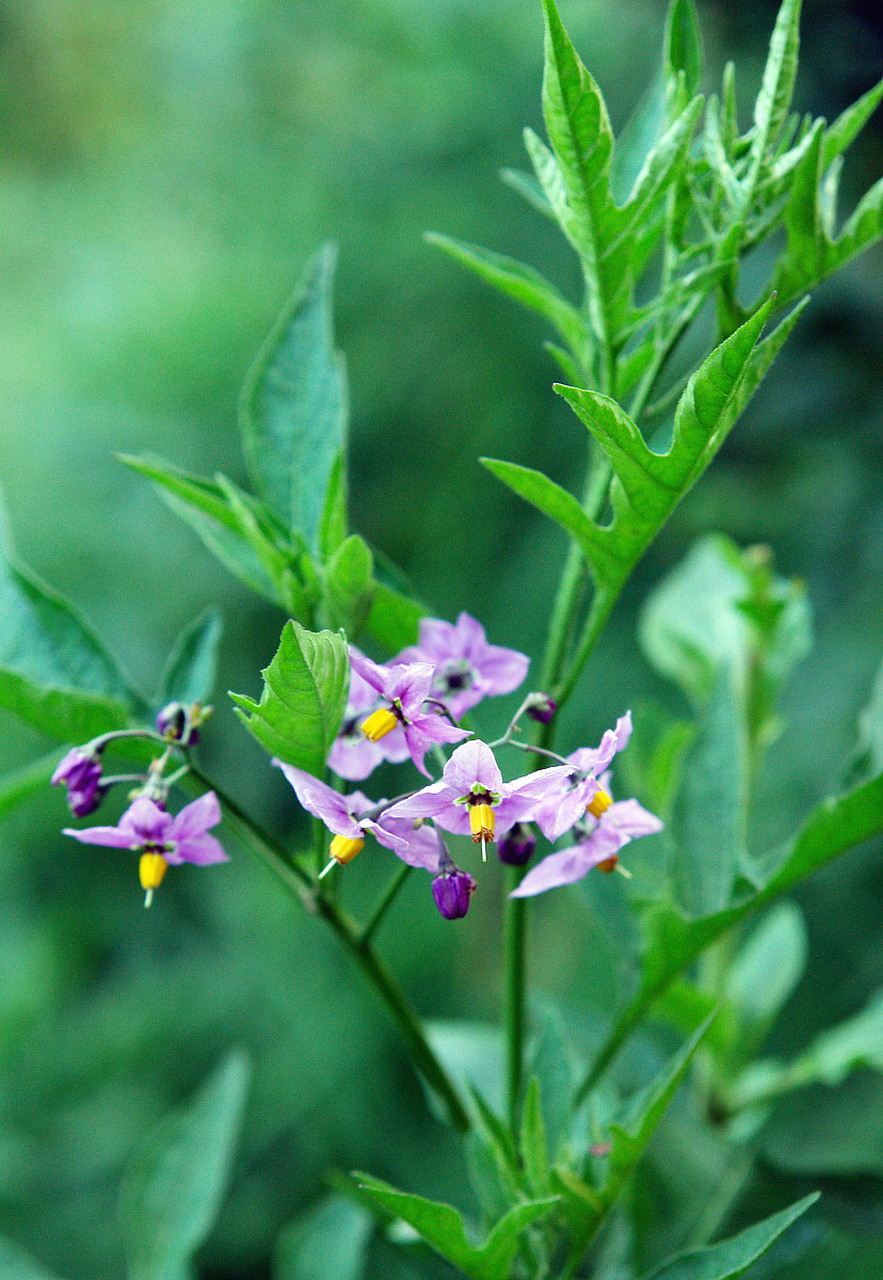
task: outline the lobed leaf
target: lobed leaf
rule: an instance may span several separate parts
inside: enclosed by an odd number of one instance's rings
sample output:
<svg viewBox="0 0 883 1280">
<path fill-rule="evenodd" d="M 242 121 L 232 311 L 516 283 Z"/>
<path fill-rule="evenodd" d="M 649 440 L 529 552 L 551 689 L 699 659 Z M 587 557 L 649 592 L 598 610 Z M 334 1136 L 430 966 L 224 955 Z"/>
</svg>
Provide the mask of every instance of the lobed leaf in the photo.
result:
<svg viewBox="0 0 883 1280">
<path fill-rule="evenodd" d="M 283 629 L 278 650 L 269 666 L 263 672 L 264 686 L 259 703 L 244 695 L 230 694 L 240 718 L 252 734 L 273 756 L 318 776 L 323 775 L 328 754 L 340 728 L 346 705 L 349 680 L 349 664 L 345 640 L 328 630 L 313 634 L 292 619 Z"/>
<path fill-rule="evenodd" d="M 341 357 L 334 349 L 332 327 L 332 286 L 336 249 L 325 244 L 308 263 L 296 289 L 248 373 L 240 401 L 240 426 L 244 451 L 256 491 L 262 494 L 288 527 L 301 532 L 311 550 L 318 551 L 328 491 L 345 446 L 348 414 L 345 376 Z"/>
<path fill-rule="evenodd" d="M 128 1166 L 122 1190 L 121 1207 L 130 1280 L 165 1280 L 185 1273 L 186 1263 L 210 1232 L 226 1190 L 248 1079 L 248 1065 L 241 1052 L 230 1055 L 184 1109 L 166 1119 L 147 1139 Z"/>
<path fill-rule="evenodd" d="M 378 1204 L 395 1216 L 409 1224 L 427 1244 L 473 1280 L 509 1280 L 514 1258 L 519 1246 L 519 1234 L 528 1226 L 546 1214 L 558 1204 L 558 1197 L 526 1202 L 512 1207 L 494 1227 L 482 1245 L 474 1246 L 467 1239 L 461 1215 L 452 1207 L 398 1191 L 384 1182 L 364 1174 L 359 1176 L 360 1184 Z"/>
</svg>

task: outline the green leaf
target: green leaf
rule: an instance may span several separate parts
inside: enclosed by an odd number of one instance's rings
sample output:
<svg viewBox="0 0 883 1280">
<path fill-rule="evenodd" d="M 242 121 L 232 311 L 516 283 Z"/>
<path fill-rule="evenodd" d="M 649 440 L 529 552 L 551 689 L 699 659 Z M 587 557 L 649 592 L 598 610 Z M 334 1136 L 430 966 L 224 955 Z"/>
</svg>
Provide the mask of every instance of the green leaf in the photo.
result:
<svg viewBox="0 0 883 1280">
<path fill-rule="evenodd" d="M 15 1244 L 0 1237 L 0 1275 L 5 1280 L 58 1280 L 56 1273 L 50 1271 Z"/>
<path fill-rule="evenodd" d="M 859 750 L 868 757 L 872 773 L 883 771 L 883 661 L 877 670 L 868 704 L 863 710 L 859 719 Z"/>
<path fill-rule="evenodd" d="M 424 238 L 449 254 L 454 259 L 474 272 L 486 282 L 541 315 L 549 321 L 573 351 L 579 353 L 588 344 L 588 335 L 580 313 L 536 270 L 507 256 L 434 233 L 426 233 Z"/>
<path fill-rule="evenodd" d="M 484 1106 L 501 1110 L 505 1104 L 504 1079 L 504 1049 L 500 1026 L 483 1022 L 434 1020 L 426 1024 L 426 1033 L 433 1051 L 438 1056 L 446 1070 L 456 1082 L 468 1086 L 472 1096 L 486 1101 Z"/>
<path fill-rule="evenodd" d="M 341 637 L 328 631 L 312 633 L 294 621 L 289 621 L 283 629 L 278 650 L 269 666 L 263 672 L 264 686 L 259 703 L 244 695 L 230 694 L 240 717 L 248 729 L 271 754 L 316 776 L 323 774 L 327 757 L 341 725 L 348 693 L 349 667 L 346 645 Z"/>
<path fill-rule="evenodd" d="M 701 87 L 703 68 L 703 53 L 698 19 L 693 0 L 671 0 L 666 19 L 664 38 L 664 66 L 667 80 L 670 85 L 676 85 L 680 71 L 684 72 L 688 95 L 693 97 Z"/>
<path fill-rule="evenodd" d="M 676 1256 L 646 1276 L 644 1280 L 732 1280 L 744 1274 L 747 1269 L 770 1248 L 774 1241 L 819 1199 L 819 1193 L 812 1193 L 789 1207 L 746 1229 L 738 1235 L 708 1247 L 688 1251 Z"/>
<path fill-rule="evenodd" d="M 825 132 L 822 166 L 826 170 L 833 160 L 845 152 L 861 131 L 883 98 L 883 78 L 879 83 L 867 92 L 851 106 L 845 109 Z"/>
<path fill-rule="evenodd" d="M 345 452 L 341 451 L 330 472 L 326 496 L 319 533 L 319 540 L 321 553 L 325 560 L 333 556 L 347 537 L 348 523 L 348 507 Z"/>
<path fill-rule="evenodd" d="M 366 623 L 366 627 L 371 637 L 390 653 L 395 654 L 405 647 L 417 643 L 420 619 L 425 615 L 425 610 L 416 602 L 379 581 L 375 586 L 373 599 Z"/>
<path fill-rule="evenodd" d="M 566 1188 L 568 1196 L 568 1216 L 581 1225 L 574 1235 L 572 1262 L 576 1262 L 594 1237 L 602 1225 L 639 1161 L 669 1106 L 715 1016 L 711 1014 L 651 1083 L 631 1099 L 619 1121 L 610 1126 L 610 1151 L 601 1186 L 590 1187 L 563 1169 L 556 1170 L 559 1182 Z"/>
<path fill-rule="evenodd" d="M 367 1263 L 368 1246 L 374 1225 L 373 1219 L 366 1209 L 338 1195 L 328 1195 L 286 1227 L 276 1242 L 273 1259 L 273 1280 L 362 1280 Z"/>
<path fill-rule="evenodd" d="M 288 527 L 301 531 L 311 549 L 318 552 L 328 490 L 346 446 L 347 396 L 342 359 L 334 349 L 332 327 L 332 284 L 336 249 L 327 244 L 310 260 L 296 289 L 249 371 L 240 401 L 240 425 L 245 455 L 256 490 L 263 494 Z"/>
<path fill-rule="evenodd" d="M 0 779 L 0 819 L 36 795 L 44 791 L 61 757 L 56 749 L 39 758 L 38 760 L 6 773 Z"/>
<path fill-rule="evenodd" d="M 15 561 L 6 539 L 0 547 L 0 705 L 55 740 L 81 742 L 107 731 L 124 727 L 133 713 L 146 710 L 142 701 L 129 687 L 115 663 L 91 628 L 68 601 Z"/>
<path fill-rule="evenodd" d="M 140 457 L 118 455 L 119 460 L 152 482 L 160 496 L 174 513 L 191 527 L 210 552 L 232 573 L 258 594 L 282 605 L 278 586 L 246 536 L 221 487 L 216 483 L 183 471 L 151 455 Z"/>
<path fill-rule="evenodd" d="M 343 628 L 350 639 L 356 639 L 366 623 L 374 597 L 376 586 L 373 576 L 373 559 L 370 549 L 358 535 L 351 535 L 341 545 L 325 566 L 325 594 L 324 599 L 330 623 L 336 627 Z"/>
<path fill-rule="evenodd" d="M 543 1012 L 530 1063 L 530 1072 L 538 1081 L 543 1124 L 550 1156 L 554 1161 L 568 1130 L 574 1086 L 574 1075 L 571 1050 L 566 1035 L 562 1017 L 554 1007 L 548 1005 Z"/>
<path fill-rule="evenodd" d="M 796 76 L 799 50 L 799 24 L 802 0 L 782 0 L 773 33 L 760 91 L 754 107 L 754 132 L 751 145 L 751 163 L 755 174 L 759 173 L 763 161 L 775 148 L 790 108 Z"/>
<path fill-rule="evenodd" d="M 519 1245 L 518 1237 L 525 1228 L 543 1216 L 558 1203 L 558 1197 L 523 1203 L 510 1209 L 495 1226 L 482 1245 L 475 1247 L 467 1240 L 461 1215 L 452 1207 L 398 1191 L 382 1181 L 359 1174 L 360 1185 L 384 1208 L 410 1225 L 427 1244 L 473 1280 L 509 1280 L 513 1261 Z"/>
<path fill-rule="evenodd" d="M 804 973 L 808 954 L 808 935 L 802 912 L 794 903 L 784 901 L 772 909 L 753 930 L 734 959 L 726 980 L 727 993 L 752 1031 L 762 1036 L 790 997 Z"/>
<path fill-rule="evenodd" d="M 225 1193 L 247 1087 L 248 1069 L 244 1055 L 235 1052 L 226 1060 L 185 1108 L 164 1120 L 137 1151 L 126 1172 L 122 1190 L 121 1206 L 130 1280 L 163 1280 L 183 1274 L 184 1265 L 210 1233 Z"/>
<path fill-rule="evenodd" d="M 539 1080 L 534 1076 L 530 1080 L 526 1094 L 521 1133 L 521 1153 L 528 1185 L 532 1195 L 540 1196 L 549 1192 L 549 1167 L 546 1135 L 543 1117 Z"/>
<path fill-rule="evenodd" d="M 178 636 L 163 669 L 156 696 L 156 705 L 161 706 L 173 701 L 189 704 L 196 702 L 206 703 L 210 698 L 215 684 L 218 646 L 222 631 L 222 618 L 218 608 L 210 607 L 191 621 Z"/>
<path fill-rule="evenodd" d="M 502 181 L 519 194 L 534 208 L 548 218 L 555 221 L 555 214 L 545 195 L 533 175 L 522 171 L 509 168 L 503 168 L 500 174 Z"/>
<path fill-rule="evenodd" d="M 639 990 L 618 1016 L 595 1063 L 577 1092 L 577 1099 L 584 1097 L 626 1038 L 661 993 L 708 947 L 728 930 L 848 850 L 883 832 L 883 774 L 841 796 L 828 798 L 812 811 L 800 832 L 771 858 L 772 872 L 762 889 L 725 910 L 691 921 L 667 903 L 650 908 L 645 917 L 646 943 Z"/>
</svg>

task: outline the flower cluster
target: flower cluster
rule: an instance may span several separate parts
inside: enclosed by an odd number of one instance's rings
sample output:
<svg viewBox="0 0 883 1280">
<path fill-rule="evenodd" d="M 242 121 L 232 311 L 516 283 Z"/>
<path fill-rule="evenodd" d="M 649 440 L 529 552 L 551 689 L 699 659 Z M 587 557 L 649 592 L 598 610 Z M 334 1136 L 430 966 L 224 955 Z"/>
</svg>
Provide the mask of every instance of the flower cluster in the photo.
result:
<svg viewBox="0 0 883 1280">
<path fill-rule="evenodd" d="M 430 618 L 421 623 L 419 643 L 404 650 L 386 664 L 377 664 L 350 645 L 351 685 L 343 727 L 329 755 L 329 767 L 346 781 L 363 781 L 382 760 L 399 763 L 409 758 L 421 773 L 431 778 L 425 762 L 429 750 L 458 743 L 445 764 L 441 778 L 396 800 L 369 800 L 361 791 L 344 795 L 298 767 L 274 759 L 292 786 L 303 808 L 323 822 L 331 834 L 328 870 L 357 856 L 369 834 L 409 865 L 431 872 L 434 902 L 447 920 L 465 916 L 477 882 L 455 865 L 440 832 L 470 836 L 486 861 L 488 844 L 496 844 L 501 862 L 525 867 L 538 844 L 534 824 L 552 844 L 571 831 L 575 843 L 550 855 L 527 873 L 512 896 L 525 897 L 580 879 L 594 866 L 609 872 L 617 866 L 619 852 L 630 839 L 660 830 L 662 823 L 634 800 L 612 801 L 608 769 L 615 755 L 626 746 L 633 726 L 628 712 L 605 734 L 597 748 L 582 748 L 550 765 L 505 782 L 491 746 L 472 737 L 456 721 L 485 697 L 512 692 L 526 677 L 529 659 L 516 651 L 490 645 L 479 622 L 463 613 L 454 625 Z M 556 708 L 547 694 L 529 694 L 498 747 L 512 742 L 521 713 L 548 723 Z"/>
</svg>

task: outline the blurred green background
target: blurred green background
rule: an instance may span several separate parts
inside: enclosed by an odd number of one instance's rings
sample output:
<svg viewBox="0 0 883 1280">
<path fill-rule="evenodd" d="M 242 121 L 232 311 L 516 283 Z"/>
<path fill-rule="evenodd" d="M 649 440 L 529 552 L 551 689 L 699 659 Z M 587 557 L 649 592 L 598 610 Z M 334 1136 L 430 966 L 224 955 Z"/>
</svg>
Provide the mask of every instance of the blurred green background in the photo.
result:
<svg viewBox="0 0 883 1280">
<path fill-rule="evenodd" d="M 204 737 L 205 766 L 280 834 L 297 828 L 294 798 L 235 720 L 223 690 L 256 693 L 283 618 L 231 580 L 115 454 L 152 450 L 191 470 L 244 477 L 235 424 L 236 394 L 249 363 L 310 252 L 327 237 L 341 244 L 335 328 L 349 368 L 353 413 L 351 480 L 354 526 L 395 559 L 441 618 L 466 609 L 484 620 L 491 640 L 538 654 L 563 540 L 475 464 L 479 452 L 540 466 L 567 484 L 581 464 L 585 432 L 549 389 L 557 371 L 542 350 L 543 326 L 489 292 L 420 239 L 431 228 L 529 260 L 571 291 L 577 272 L 553 230 L 497 181 L 500 166 L 522 167 L 521 126 L 540 128 L 541 18 L 528 0 L 0 0 L 0 323 L 0 469 L 15 540 L 25 560 L 79 605 L 147 693 L 176 632 L 207 603 L 220 602 L 227 622 L 216 716 Z M 454 1146 L 429 1115 L 395 1037 L 359 976 L 315 922 L 293 913 L 272 882 L 241 853 L 225 869 L 170 875 L 152 912 L 143 914 L 132 868 L 111 851 L 75 849 L 58 834 L 68 815 L 54 791 L 4 823 L 0 864 L 0 1228 L 71 1280 L 123 1274 L 113 1212 L 120 1169 L 133 1145 L 234 1043 L 250 1046 L 256 1069 L 233 1198 L 203 1258 L 206 1276 L 263 1277 L 275 1232 L 316 1195 L 328 1168 L 362 1167 L 411 1189 L 468 1203 Z M 681 507 L 633 581 L 568 714 L 564 746 L 593 741 L 624 708 L 652 698 L 683 714 L 686 707 L 649 669 L 635 642 L 636 613 L 649 588 L 710 528 L 772 545 L 780 571 L 807 581 L 818 642 L 789 688 L 785 733 L 770 755 L 754 831 L 758 848 L 784 835 L 842 774 L 881 653 L 883 556 L 882 257 L 879 248 L 819 291 L 797 333 L 709 475 Z M 852 1013 L 883 980 L 880 851 L 859 850 L 801 893 L 810 929 L 810 966 L 773 1048 L 788 1054 L 829 1021 Z M 497 1016 L 502 878 L 491 868 L 465 922 L 449 925 L 433 911 L 426 878 L 413 878 L 384 933 L 384 951 L 426 1016 Z M 797 107 L 833 118 L 883 73 L 880 21 L 875 4 L 807 0 Z M 570 0 L 561 14 L 621 127 L 655 67 L 665 7 L 656 0 Z M 539 904 L 533 979 L 569 1006 L 603 1009 L 616 990 L 616 951 L 588 893 Z M 883 1269 L 882 1152 L 869 1145 L 840 1178 L 816 1276 L 878 1277 Z M 746 101 L 756 88 L 776 5 L 699 3 L 713 83 L 726 57 L 737 57 Z M 847 161 L 847 198 L 883 172 L 880 115 Z M 807 1122 L 796 1117 L 797 1140 L 772 1144 L 757 1203 L 776 1205 Z M 3 712 L 0 764 L 11 768 L 48 747 Z M 346 886 L 354 901 L 372 891 L 373 869 L 356 863 Z M 513 709 L 508 701 L 477 718 L 492 733 Z M 378 1252 L 376 1275 L 416 1274 Z"/>
</svg>

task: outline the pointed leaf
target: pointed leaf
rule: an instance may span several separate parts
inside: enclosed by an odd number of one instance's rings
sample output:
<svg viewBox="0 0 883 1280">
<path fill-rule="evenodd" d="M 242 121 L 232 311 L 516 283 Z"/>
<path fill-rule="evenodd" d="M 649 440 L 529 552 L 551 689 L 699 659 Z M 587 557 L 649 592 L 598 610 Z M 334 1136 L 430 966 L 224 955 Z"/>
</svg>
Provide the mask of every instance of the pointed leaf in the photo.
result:
<svg viewBox="0 0 883 1280">
<path fill-rule="evenodd" d="M 373 1217 L 364 1207 L 338 1195 L 327 1195 L 285 1228 L 276 1243 L 273 1261 L 273 1280 L 361 1280 L 365 1274 L 368 1246 L 374 1225 Z"/>
<path fill-rule="evenodd" d="M 187 705 L 198 701 L 204 703 L 210 699 L 215 683 L 217 660 L 217 649 L 222 631 L 222 619 L 219 609 L 211 607 L 192 620 L 177 637 L 160 679 L 156 700 L 158 707 L 175 700 Z"/>
<path fill-rule="evenodd" d="M 440 248 L 494 287 L 541 315 L 553 325 L 564 340 L 576 351 L 580 351 L 587 341 L 586 330 L 578 311 L 541 274 L 530 267 L 504 255 L 434 233 L 426 233 L 424 239 Z"/>
<path fill-rule="evenodd" d="M 762 1035 L 790 997 L 805 972 L 808 953 L 808 935 L 802 912 L 793 902 L 779 904 L 760 921 L 736 955 L 727 977 L 727 993 L 747 1025 Z"/>
<path fill-rule="evenodd" d="M 363 629 L 371 608 L 376 586 L 373 577 L 373 559 L 370 549 L 357 534 L 347 538 L 328 562 L 325 569 L 325 603 L 330 622 L 336 627 L 343 628 L 348 638 L 354 641 Z"/>
<path fill-rule="evenodd" d="M 505 168 L 500 173 L 502 181 L 519 194 L 535 209 L 551 220 L 555 221 L 555 214 L 542 190 L 533 175 L 520 170 Z"/>
<path fill-rule="evenodd" d="M 851 106 L 845 109 L 825 132 L 822 167 L 826 170 L 834 159 L 845 152 L 861 131 L 883 98 L 883 79 L 875 86 L 869 90 Z"/>
<path fill-rule="evenodd" d="M 739 1234 L 717 1244 L 679 1254 L 646 1276 L 644 1280 L 734 1280 L 745 1273 L 750 1266 L 769 1249 L 776 1239 L 818 1200 L 820 1193 L 812 1193 L 789 1207 L 750 1227 Z"/>
<path fill-rule="evenodd" d="M 559 1202 L 557 1197 L 525 1203 L 514 1207 L 495 1225 L 482 1246 L 472 1246 L 466 1236 L 461 1215 L 449 1205 L 437 1203 L 398 1191 L 385 1183 L 365 1175 L 359 1175 L 360 1185 L 384 1208 L 413 1227 L 424 1241 L 473 1280 L 509 1280 L 513 1261 L 519 1244 L 518 1237 L 525 1228 L 543 1216 Z"/>
<path fill-rule="evenodd" d="M 325 559 L 329 558 L 336 552 L 347 537 L 348 525 L 348 505 L 345 452 L 341 451 L 331 468 L 319 532 L 319 541 L 321 554 Z"/>
<path fill-rule="evenodd" d="M 541 1101 L 539 1080 L 534 1076 L 529 1083 L 525 1100 L 521 1134 L 521 1151 L 527 1181 L 532 1194 L 538 1196 L 547 1192 L 549 1188 L 549 1170 L 547 1144 Z"/>
<path fill-rule="evenodd" d="M 425 615 L 425 610 L 415 601 L 379 581 L 375 586 L 373 598 L 365 625 L 371 637 L 392 655 L 406 647 L 417 643 L 420 619 Z"/>
<path fill-rule="evenodd" d="M 802 0 L 782 0 L 772 36 L 761 87 L 754 109 L 755 130 L 751 148 L 754 171 L 758 172 L 763 160 L 775 146 L 790 109 L 797 69 L 799 46 L 799 23 Z"/>
<path fill-rule="evenodd" d="M 244 451 L 256 490 L 262 493 L 288 526 L 301 532 L 312 550 L 319 550 L 320 529 L 330 481 L 346 444 L 347 412 L 346 382 L 341 359 L 334 349 L 332 327 L 332 280 L 337 250 L 326 244 L 309 262 L 296 289 L 249 372 L 240 400 L 240 424 Z"/>
<path fill-rule="evenodd" d="M 247 1087 L 248 1069 L 244 1055 L 235 1052 L 227 1059 L 185 1108 L 165 1120 L 147 1139 L 129 1165 L 122 1188 L 121 1207 L 130 1280 L 166 1280 L 167 1276 L 182 1274 L 182 1267 L 208 1236 L 225 1193 Z"/>
<path fill-rule="evenodd" d="M 349 663 L 345 640 L 329 631 L 311 632 L 294 621 L 289 621 L 283 629 L 278 650 L 269 666 L 263 671 L 264 687 L 259 703 L 244 695 L 229 694 L 243 723 L 272 755 L 318 776 L 323 774 L 327 757 L 340 727 L 345 709 L 349 682 Z"/>
<path fill-rule="evenodd" d="M 144 710 L 143 702 L 128 686 L 112 658 L 88 624 L 66 599 L 42 582 L 29 569 L 16 563 L 7 544 L 0 546 L 0 705 L 48 736 L 61 741 L 80 742 L 109 730 L 124 727 L 133 712 Z"/>
<path fill-rule="evenodd" d="M 597 392 L 554 384 L 553 389 L 565 399 L 605 451 L 626 494 L 633 506 L 646 502 L 660 485 L 661 457 L 650 451 L 636 425 L 616 401 Z"/>
<path fill-rule="evenodd" d="M 538 1080 L 543 1123 L 551 1159 L 555 1159 L 562 1141 L 566 1135 L 569 1122 L 575 1081 L 570 1047 L 567 1041 L 562 1017 L 552 1006 L 546 1008 L 542 1017 L 530 1065 L 531 1072 Z"/>
<path fill-rule="evenodd" d="M 680 71 L 685 73 L 687 92 L 691 97 L 696 94 L 701 86 L 703 67 L 702 44 L 698 18 L 693 0 L 671 0 L 667 15 L 664 36 L 664 64 L 667 77 L 670 83 L 676 83 Z"/>
</svg>

